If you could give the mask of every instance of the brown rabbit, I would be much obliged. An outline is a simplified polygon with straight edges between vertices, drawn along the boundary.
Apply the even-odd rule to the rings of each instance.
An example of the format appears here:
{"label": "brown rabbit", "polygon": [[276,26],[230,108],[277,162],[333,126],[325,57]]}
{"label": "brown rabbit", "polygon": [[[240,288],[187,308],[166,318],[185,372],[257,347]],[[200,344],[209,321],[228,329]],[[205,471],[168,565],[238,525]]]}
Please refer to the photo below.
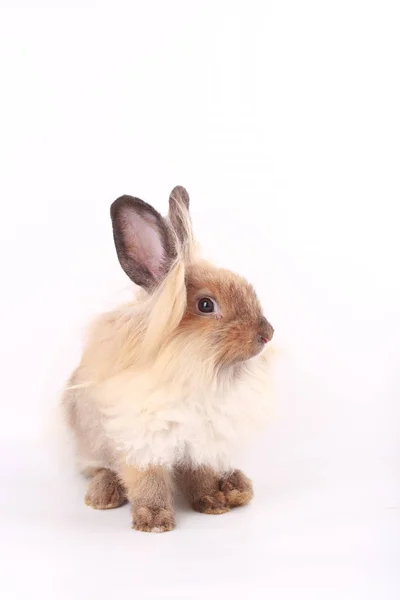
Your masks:
{"label": "brown rabbit", "polygon": [[173,483],[175,478],[186,493],[194,509],[206,513],[219,514],[249,502],[253,495],[251,482],[242,472],[234,469],[231,461],[236,445],[258,426],[264,413],[269,390],[266,344],[272,339],[273,329],[264,316],[254,290],[244,279],[229,271],[218,268],[200,259],[193,237],[189,211],[189,197],[185,189],[178,186],[170,194],[168,218],[164,218],[151,206],[139,199],[128,196],[119,197],[110,207],[115,244],[120,264],[131,280],[141,287],[134,301],[100,317],[93,325],[79,366],[72,375],[63,398],[63,405],[76,442],[79,468],[90,480],[86,498],[86,504],[98,509],[115,508],[128,500],[132,506],[134,529],[159,533],[174,528]]}

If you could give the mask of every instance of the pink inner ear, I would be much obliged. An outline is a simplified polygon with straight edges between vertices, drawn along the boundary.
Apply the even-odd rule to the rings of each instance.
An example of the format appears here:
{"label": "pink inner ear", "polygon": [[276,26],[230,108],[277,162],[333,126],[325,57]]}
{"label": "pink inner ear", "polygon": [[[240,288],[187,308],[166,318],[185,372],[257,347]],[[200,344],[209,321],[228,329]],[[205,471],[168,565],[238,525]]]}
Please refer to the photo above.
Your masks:
{"label": "pink inner ear", "polygon": [[125,216],[124,221],[124,234],[126,249],[127,253],[137,262],[147,267],[156,280],[162,275],[162,266],[165,253],[158,228],[156,222],[156,218],[149,213],[144,217],[134,212],[129,211]]}

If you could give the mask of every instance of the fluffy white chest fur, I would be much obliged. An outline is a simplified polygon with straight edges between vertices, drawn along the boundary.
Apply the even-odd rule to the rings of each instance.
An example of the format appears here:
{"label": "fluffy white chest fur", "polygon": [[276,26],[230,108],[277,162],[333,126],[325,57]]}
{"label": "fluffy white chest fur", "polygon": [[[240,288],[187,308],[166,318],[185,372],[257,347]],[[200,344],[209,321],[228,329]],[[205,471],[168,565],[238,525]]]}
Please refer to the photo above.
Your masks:
{"label": "fluffy white chest fur", "polygon": [[234,375],[230,374],[206,385],[198,377],[177,377],[160,380],[160,372],[156,367],[140,373],[128,370],[98,385],[95,391],[96,402],[103,416],[103,426],[108,437],[112,439],[117,449],[123,453],[128,463],[142,467],[151,464],[163,465],[169,468],[178,463],[207,464],[219,470],[230,468],[233,458],[242,443],[263,424],[268,413],[271,385],[266,352],[252,359]]}

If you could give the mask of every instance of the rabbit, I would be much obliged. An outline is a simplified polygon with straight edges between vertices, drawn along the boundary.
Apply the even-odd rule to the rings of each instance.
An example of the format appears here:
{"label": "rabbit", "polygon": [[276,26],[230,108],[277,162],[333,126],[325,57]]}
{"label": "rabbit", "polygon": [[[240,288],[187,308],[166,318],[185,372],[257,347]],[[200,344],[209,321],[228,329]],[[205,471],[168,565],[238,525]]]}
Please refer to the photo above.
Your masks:
{"label": "rabbit", "polygon": [[125,194],[114,201],[110,210],[115,247],[121,267],[139,289],[133,301],[101,316],[91,325],[81,361],[65,388],[62,400],[63,413],[74,438],[79,471],[89,479],[85,503],[96,509],[115,508],[127,502],[131,503],[133,528],[139,531],[162,532],[173,530],[175,524],[173,493],[175,483],[183,490],[194,510],[209,514],[222,514],[235,507],[247,504],[253,497],[252,481],[233,465],[233,457],[265,418],[270,383],[268,349],[274,330],[263,314],[259,301],[251,285],[237,274],[215,266],[202,258],[193,234],[189,206],[189,196],[184,187],[176,186],[170,194],[168,216],[164,218],[152,206],[137,198]]}

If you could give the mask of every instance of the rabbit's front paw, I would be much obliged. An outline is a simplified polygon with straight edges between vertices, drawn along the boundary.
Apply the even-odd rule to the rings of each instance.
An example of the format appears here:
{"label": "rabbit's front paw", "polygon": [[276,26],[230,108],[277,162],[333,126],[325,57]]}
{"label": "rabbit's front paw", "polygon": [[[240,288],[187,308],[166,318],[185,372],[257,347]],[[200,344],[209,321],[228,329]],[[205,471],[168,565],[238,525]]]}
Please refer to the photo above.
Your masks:
{"label": "rabbit's front paw", "polygon": [[221,514],[225,513],[229,511],[229,506],[227,505],[225,497],[223,493],[218,491],[211,494],[203,496],[197,500],[193,503],[193,508],[197,511],[202,513],[211,514]]}
{"label": "rabbit's front paw", "polygon": [[234,507],[246,505],[250,502],[254,495],[251,480],[239,470],[235,470],[231,474],[224,477],[220,480],[219,486],[228,507]]}
{"label": "rabbit's front paw", "polygon": [[85,499],[85,503],[90,507],[101,510],[115,508],[120,506],[126,502],[126,495],[123,487],[116,474],[108,469],[100,469],[93,477],[90,481]]}
{"label": "rabbit's front paw", "polygon": [[175,518],[173,510],[167,508],[163,508],[147,506],[138,506],[133,509],[133,522],[132,526],[134,530],[140,531],[158,533],[170,531],[175,527]]}

